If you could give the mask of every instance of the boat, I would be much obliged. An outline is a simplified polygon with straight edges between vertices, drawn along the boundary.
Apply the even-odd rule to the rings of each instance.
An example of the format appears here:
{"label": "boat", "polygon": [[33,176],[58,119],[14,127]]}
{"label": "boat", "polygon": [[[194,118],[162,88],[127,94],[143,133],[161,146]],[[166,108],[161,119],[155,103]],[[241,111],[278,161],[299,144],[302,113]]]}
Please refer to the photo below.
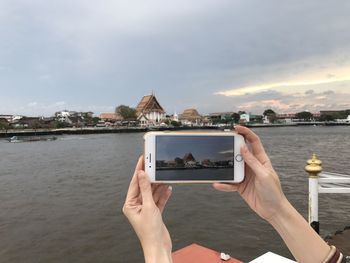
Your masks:
{"label": "boat", "polygon": [[44,136],[46,137],[33,136],[27,137],[11,136],[13,137],[6,139],[9,141],[7,142],[13,143],[28,142],[45,141],[53,141],[57,140],[57,137],[53,136],[52,137]]}
{"label": "boat", "polygon": [[12,137],[8,139],[6,139],[10,142],[15,143],[21,142],[23,141],[19,140],[17,136],[14,136]]}

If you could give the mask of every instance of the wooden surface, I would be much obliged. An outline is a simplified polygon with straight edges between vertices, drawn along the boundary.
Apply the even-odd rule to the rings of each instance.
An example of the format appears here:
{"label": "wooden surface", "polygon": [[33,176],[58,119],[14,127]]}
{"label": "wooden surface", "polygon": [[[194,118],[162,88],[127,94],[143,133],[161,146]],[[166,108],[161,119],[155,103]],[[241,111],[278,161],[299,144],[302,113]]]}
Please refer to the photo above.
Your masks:
{"label": "wooden surface", "polygon": [[220,252],[215,251],[196,244],[192,244],[188,246],[177,251],[173,252],[172,257],[173,255],[173,263],[225,263],[223,262],[232,263],[243,263],[243,262],[233,258],[229,259],[231,260],[225,261],[220,259]]}

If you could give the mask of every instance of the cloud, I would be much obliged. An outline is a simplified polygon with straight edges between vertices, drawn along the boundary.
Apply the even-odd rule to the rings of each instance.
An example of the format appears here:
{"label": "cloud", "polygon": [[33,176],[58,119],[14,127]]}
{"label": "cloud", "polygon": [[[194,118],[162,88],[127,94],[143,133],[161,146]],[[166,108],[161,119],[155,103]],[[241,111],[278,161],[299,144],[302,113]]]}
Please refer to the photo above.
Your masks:
{"label": "cloud", "polygon": [[314,93],[314,90],[310,89],[312,90],[309,90],[305,91],[305,95],[310,95]]}
{"label": "cloud", "polygon": [[[340,0],[336,6],[333,2],[313,0],[300,2],[292,1],[287,5],[282,1],[202,0],[200,6],[195,0],[165,1],[159,0],[139,1],[107,0],[98,5],[92,0],[62,0],[54,4],[44,0],[29,1],[15,0],[0,1],[0,92],[5,95],[9,89],[13,91],[12,99],[0,104],[0,111],[10,111],[31,114],[50,114],[63,108],[85,110],[95,107],[96,111],[114,107],[120,104],[135,106],[142,96],[154,90],[163,107],[171,112],[194,106],[202,113],[217,111],[236,110],[241,106],[252,105],[251,111],[259,111],[259,101],[272,101],[276,107],[284,108],[286,103],[293,109],[301,105],[319,105],[345,107],[350,87],[348,81],[341,81],[342,77],[349,76],[350,56],[350,34],[343,34],[350,31],[348,11],[350,7],[350,1]],[[304,93],[308,90],[314,90],[317,95],[309,98],[309,102],[296,100],[297,93]],[[30,107],[26,104],[34,101],[39,104]],[[331,90],[336,94],[318,94]],[[316,96],[326,96],[321,103]],[[212,95],[221,91],[221,97]],[[240,95],[230,96],[230,91]]]}
{"label": "cloud", "polygon": [[218,154],[227,154],[225,155],[229,154],[232,154],[233,153],[233,149],[229,149],[224,151],[218,152]]}
{"label": "cloud", "polygon": [[38,103],[36,102],[32,102],[28,103],[29,108],[30,107],[34,107],[38,105]]}
{"label": "cloud", "polygon": [[246,101],[241,102],[237,106],[238,109],[257,113],[262,113],[265,109],[270,108],[280,113],[294,113],[306,110],[312,112],[317,112],[321,110],[340,109],[350,109],[349,93],[335,92],[329,93],[329,95],[325,97],[324,92],[314,92],[309,94],[301,93],[293,93],[285,94],[281,93],[272,97],[269,99],[260,99],[260,97],[264,95],[258,93],[253,95]]}
{"label": "cloud", "polygon": [[331,95],[335,94],[335,92],[331,90],[326,90],[328,91],[325,91],[321,94],[327,95]]}
{"label": "cloud", "polygon": [[53,104],[48,107],[52,106],[55,107],[60,107],[66,105],[66,102],[62,101],[57,101],[59,102],[56,102]]}
{"label": "cloud", "polygon": [[307,75],[305,73],[298,76],[294,76],[295,81],[293,79],[275,83],[260,84],[251,86],[240,87],[229,89],[230,90],[216,92],[215,95],[232,96],[242,96],[247,94],[251,94],[258,93],[264,91],[276,90],[277,91],[286,93],[295,92],[296,90],[303,91],[307,94],[312,94],[313,90],[308,89],[309,86],[319,87],[316,89],[329,89],[329,85],[332,85],[344,82],[350,82],[350,67],[343,67],[345,68],[327,69],[337,73],[332,73],[332,78],[326,77],[330,74],[327,73],[325,77],[324,72],[320,71],[312,72]]}

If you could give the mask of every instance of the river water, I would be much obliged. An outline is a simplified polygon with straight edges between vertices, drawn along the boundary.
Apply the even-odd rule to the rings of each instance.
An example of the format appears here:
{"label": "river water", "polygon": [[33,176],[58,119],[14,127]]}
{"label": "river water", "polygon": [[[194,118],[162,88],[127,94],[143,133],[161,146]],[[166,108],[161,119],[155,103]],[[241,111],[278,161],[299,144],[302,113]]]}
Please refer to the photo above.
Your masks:
{"label": "river water", "polygon": [[[10,144],[4,141],[0,141],[0,261],[13,263],[62,262],[142,262],[142,252],[136,236],[121,211],[127,189],[136,160],[142,151],[143,141],[141,133],[125,134],[88,135],[82,136],[61,136],[57,141]],[[164,219],[172,237],[174,251],[194,242],[227,253],[244,261],[248,261],[268,251],[291,257],[283,242],[271,227],[252,212],[237,194],[218,192],[209,185],[179,185],[173,187],[173,195],[166,208]],[[308,178],[304,170],[305,161],[315,152],[324,163],[324,170],[350,174],[350,127],[287,127],[283,128],[265,128],[255,129],[261,138],[281,179],[283,188],[288,198],[306,218],[307,206]],[[320,195],[320,219],[322,237],[350,224],[350,195],[333,195]]]}

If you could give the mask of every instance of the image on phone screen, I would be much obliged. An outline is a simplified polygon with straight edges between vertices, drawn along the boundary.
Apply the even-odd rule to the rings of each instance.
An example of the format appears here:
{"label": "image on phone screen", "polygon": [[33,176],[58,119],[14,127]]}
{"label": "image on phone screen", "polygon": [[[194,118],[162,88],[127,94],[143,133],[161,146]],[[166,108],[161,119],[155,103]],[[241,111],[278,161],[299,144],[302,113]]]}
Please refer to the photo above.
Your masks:
{"label": "image on phone screen", "polygon": [[155,176],[157,181],[175,181],[196,180],[219,180],[223,181],[228,180],[234,180],[234,136],[170,136],[156,136],[156,172]]}

